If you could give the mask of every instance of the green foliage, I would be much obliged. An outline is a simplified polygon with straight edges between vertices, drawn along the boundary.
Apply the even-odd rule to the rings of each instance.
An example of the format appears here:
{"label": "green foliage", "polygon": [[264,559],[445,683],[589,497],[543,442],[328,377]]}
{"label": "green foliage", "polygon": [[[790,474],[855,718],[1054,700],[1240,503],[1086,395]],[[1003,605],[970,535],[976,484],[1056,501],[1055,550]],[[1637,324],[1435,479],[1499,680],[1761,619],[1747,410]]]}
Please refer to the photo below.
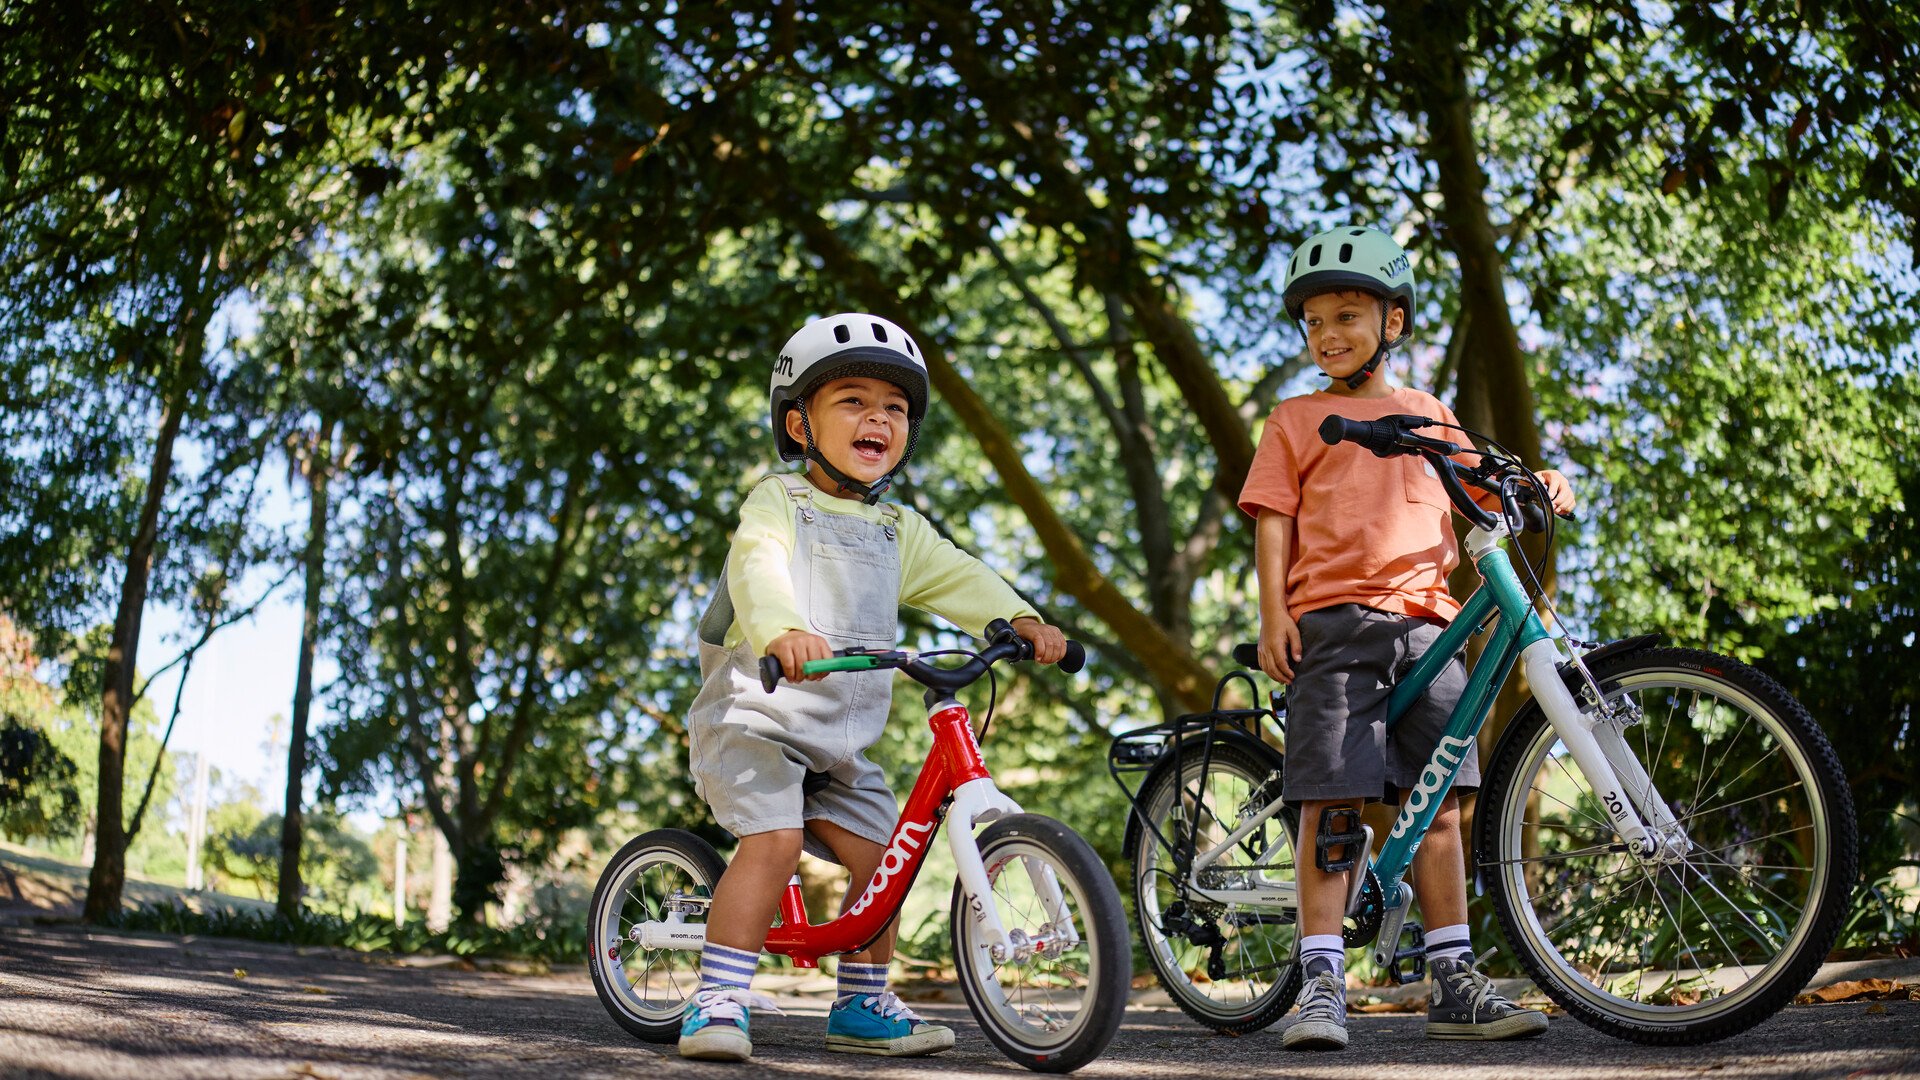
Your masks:
{"label": "green foliage", "polygon": [[80,793],[75,783],[79,771],[45,733],[10,717],[0,718],[0,832],[11,837],[52,837],[67,832],[79,815]]}
{"label": "green foliage", "polygon": [[[40,2],[7,9],[0,79],[0,282],[0,603],[50,642],[68,704],[35,723],[93,791],[106,636],[98,631],[131,547],[169,401],[185,411],[179,469],[158,502],[153,598],[212,614],[244,566],[290,560],[301,540],[256,529],[257,480],[270,457],[332,423],[340,433],[321,648],[338,669],[313,757],[329,797],[421,808],[457,851],[460,907],[476,916],[513,863],[544,865],[583,832],[596,842],[664,824],[718,833],[686,781],[683,715],[697,686],[690,627],[714,589],[741,494],[773,463],[763,412],[767,352],[806,318],[839,308],[900,310],[1002,427],[1046,505],[1016,510],[977,424],[937,399],[903,497],[1096,650],[1086,676],[1022,670],[1008,680],[987,753],[1015,798],[1076,825],[1115,862],[1124,806],[1099,765],[1107,733],[1178,710],[1128,610],[1207,668],[1254,630],[1250,537],[1231,505],[1232,461],[1275,396],[1311,388],[1273,294],[1272,256],[1308,231],[1348,217],[1394,228],[1416,254],[1422,301],[1403,381],[1485,395],[1460,284],[1459,203],[1483,202],[1523,347],[1548,457],[1570,463],[1591,524],[1564,541],[1562,606],[1596,637],[1654,629],[1754,659],[1787,681],[1837,738],[1869,822],[1910,804],[1920,780],[1910,687],[1883,674],[1913,667],[1914,281],[1896,269],[1913,259],[1915,15],[1903,4],[1594,5],[1120,3],[1087,10],[592,3],[508,11],[430,4],[402,21],[215,1],[175,9]],[[1465,64],[1476,174],[1437,146],[1440,62]],[[227,872],[264,890],[278,829],[260,815],[225,823]],[[906,688],[878,758],[903,792],[926,747]],[[336,860],[316,894],[332,904],[366,876],[351,843],[321,840]],[[1035,536],[1050,513],[1088,563],[1074,568]],[[135,714],[131,777],[153,762],[151,705]],[[1869,866],[1893,866],[1905,842],[1887,828],[1869,838]],[[963,644],[948,628],[911,616],[910,643]]]}
{"label": "green foliage", "polygon": [[572,965],[584,959],[587,947],[585,923],[570,915],[548,921],[530,920],[505,930],[486,926],[457,926],[441,933],[430,932],[418,920],[396,927],[390,918],[364,913],[350,916],[308,912],[293,920],[274,912],[214,906],[203,912],[178,902],[128,908],[109,923],[116,928],[136,931],[214,936],[308,946],[336,946],[363,952],[406,954],[441,953],[464,957],[513,958]]}

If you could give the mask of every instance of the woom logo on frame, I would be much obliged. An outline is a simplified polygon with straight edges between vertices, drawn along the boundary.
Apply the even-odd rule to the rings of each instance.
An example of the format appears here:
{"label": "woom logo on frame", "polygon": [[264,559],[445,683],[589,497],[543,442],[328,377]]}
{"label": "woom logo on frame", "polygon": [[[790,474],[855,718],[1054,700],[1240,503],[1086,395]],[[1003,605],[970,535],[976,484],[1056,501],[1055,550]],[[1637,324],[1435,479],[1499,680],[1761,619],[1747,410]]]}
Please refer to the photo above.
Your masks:
{"label": "woom logo on frame", "polygon": [[914,854],[923,846],[924,837],[934,829],[933,823],[903,821],[894,839],[884,854],[872,881],[860,897],[848,910],[848,914],[857,915],[864,911],[878,894],[886,889],[894,875],[909,863]]}
{"label": "woom logo on frame", "polygon": [[1459,766],[1471,745],[1471,739],[1464,740],[1443,735],[1433,756],[1423,771],[1419,781],[1409,794],[1390,835],[1394,839],[1403,835],[1415,816],[1422,812],[1439,792]]}

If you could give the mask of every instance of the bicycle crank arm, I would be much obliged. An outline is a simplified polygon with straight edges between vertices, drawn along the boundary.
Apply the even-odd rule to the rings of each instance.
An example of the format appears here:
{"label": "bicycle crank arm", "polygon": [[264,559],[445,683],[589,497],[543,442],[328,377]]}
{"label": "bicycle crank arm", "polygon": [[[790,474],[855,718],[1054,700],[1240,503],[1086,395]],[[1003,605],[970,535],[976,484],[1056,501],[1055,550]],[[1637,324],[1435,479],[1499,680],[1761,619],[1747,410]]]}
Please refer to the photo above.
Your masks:
{"label": "bicycle crank arm", "polygon": [[1361,854],[1349,872],[1351,876],[1348,888],[1348,899],[1344,910],[1346,914],[1351,915],[1357,910],[1366,879],[1371,872],[1371,858],[1373,849],[1374,833],[1370,825],[1361,825],[1365,837]]}
{"label": "bicycle crank arm", "polygon": [[1383,909],[1381,925],[1373,944],[1373,958],[1377,966],[1384,971],[1394,969],[1399,941],[1405,921],[1410,911],[1412,899],[1412,888],[1407,882],[1401,880],[1398,884],[1397,902]]}

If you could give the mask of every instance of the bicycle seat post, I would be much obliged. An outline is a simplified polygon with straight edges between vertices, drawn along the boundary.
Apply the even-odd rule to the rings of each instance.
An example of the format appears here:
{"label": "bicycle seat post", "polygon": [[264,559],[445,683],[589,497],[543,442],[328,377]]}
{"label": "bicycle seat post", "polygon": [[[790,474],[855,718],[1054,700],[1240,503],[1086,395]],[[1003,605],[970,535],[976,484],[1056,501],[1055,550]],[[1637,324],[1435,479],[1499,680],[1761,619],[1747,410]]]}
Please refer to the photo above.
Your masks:
{"label": "bicycle seat post", "polygon": [[[804,902],[801,879],[797,873],[791,877],[780,899],[778,910],[783,924],[790,926],[803,926],[810,925]],[[800,957],[793,957],[793,962],[800,967],[815,967],[814,962]]]}

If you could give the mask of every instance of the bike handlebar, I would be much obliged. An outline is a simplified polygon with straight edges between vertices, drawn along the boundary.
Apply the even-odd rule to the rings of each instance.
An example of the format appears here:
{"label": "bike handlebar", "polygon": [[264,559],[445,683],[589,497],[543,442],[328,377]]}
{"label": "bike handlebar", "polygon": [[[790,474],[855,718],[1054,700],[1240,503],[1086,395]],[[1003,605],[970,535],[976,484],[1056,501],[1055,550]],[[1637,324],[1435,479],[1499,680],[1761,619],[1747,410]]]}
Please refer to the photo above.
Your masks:
{"label": "bike handlebar", "polygon": [[[985,630],[991,644],[964,663],[954,668],[942,668],[922,660],[911,651],[853,649],[837,650],[831,658],[806,662],[801,666],[804,674],[818,674],[836,671],[898,669],[929,688],[949,693],[958,691],[982,677],[993,664],[1006,660],[1022,661],[1033,659],[1032,644],[1017,634],[1006,620],[996,619]],[[762,688],[771,694],[784,675],[784,669],[777,658],[770,655],[759,658],[759,672]],[[1078,641],[1067,640],[1065,654],[1056,666],[1070,674],[1079,672],[1085,664],[1085,649]]]}
{"label": "bike handlebar", "polygon": [[1464,489],[1467,484],[1502,495],[1503,511],[1509,521],[1518,521],[1527,532],[1544,532],[1547,526],[1546,511],[1532,485],[1513,487],[1493,482],[1493,474],[1518,470],[1483,456],[1481,469],[1469,468],[1451,460],[1454,455],[1470,449],[1452,441],[1414,434],[1414,429],[1432,426],[1438,422],[1428,417],[1412,414],[1393,414],[1376,420],[1360,421],[1338,416],[1327,416],[1318,429],[1321,440],[1329,445],[1352,441],[1382,458],[1405,454],[1420,454],[1432,464],[1454,507],[1473,524],[1489,530],[1501,520],[1472,500]]}

